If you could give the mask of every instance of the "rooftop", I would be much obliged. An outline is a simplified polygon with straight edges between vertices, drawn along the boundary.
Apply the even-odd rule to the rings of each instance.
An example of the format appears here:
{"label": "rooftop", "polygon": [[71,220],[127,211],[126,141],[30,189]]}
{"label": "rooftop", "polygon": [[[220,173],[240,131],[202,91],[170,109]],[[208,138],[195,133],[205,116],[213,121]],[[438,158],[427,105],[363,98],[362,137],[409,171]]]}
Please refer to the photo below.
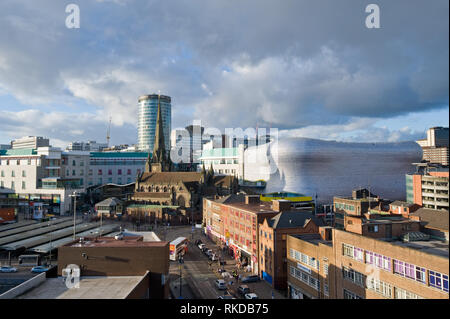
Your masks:
{"label": "rooftop", "polygon": [[73,289],[68,289],[62,277],[54,278],[47,278],[42,284],[16,298],[19,299],[125,299],[133,290],[143,278],[143,276],[117,276],[113,277],[80,277],[79,288]]}
{"label": "rooftop", "polygon": [[0,150],[0,156],[22,156],[33,155],[37,155],[37,153],[36,149],[29,148],[23,149],[12,149]]}
{"label": "rooftop", "polygon": [[331,247],[333,245],[332,241],[329,241],[323,240],[319,234],[300,234],[296,235],[289,235],[291,236],[304,241],[317,245],[320,243]]}
{"label": "rooftop", "polygon": [[324,224],[322,220],[316,217],[309,211],[290,211],[288,212],[283,212],[278,214],[272,218],[268,222],[270,227],[275,228],[273,229],[286,228],[301,227],[305,227],[311,219],[317,226],[323,226]]}
{"label": "rooftop", "polygon": [[419,217],[421,222],[423,222],[424,226],[430,228],[438,229],[443,230],[448,232],[449,228],[449,211],[445,210],[437,210],[425,208],[421,208],[416,211],[410,214],[410,215],[415,217]]}
{"label": "rooftop", "polygon": [[142,236],[127,236],[120,240],[117,240],[112,237],[88,238],[84,238],[82,242],[78,241],[72,242],[65,245],[62,247],[86,247],[84,248],[93,247],[154,247],[162,247],[167,245],[169,243],[162,241],[143,241],[144,237]]}
{"label": "rooftop", "polygon": [[443,257],[449,258],[449,244],[438,240],[430,240],[426,241],[419,241],[409,242],[397,241],[389,242],[396,245],[413,249],[422,251],[422,252]]}

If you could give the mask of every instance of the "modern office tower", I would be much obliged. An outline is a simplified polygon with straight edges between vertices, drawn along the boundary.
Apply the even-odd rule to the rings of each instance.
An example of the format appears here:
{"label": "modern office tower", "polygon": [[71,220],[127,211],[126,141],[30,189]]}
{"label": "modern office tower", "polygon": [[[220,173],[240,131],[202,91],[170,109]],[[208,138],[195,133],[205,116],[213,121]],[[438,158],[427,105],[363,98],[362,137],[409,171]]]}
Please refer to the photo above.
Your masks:
{"label": "modern office tower", "polygon": [[431,163],[435,163],[448,166],[449,158],[449,128],[437,127],[432,127],[427,132],[427,138],[416,141],[423,148],[423,160]]}
{"label": "modern office tower", "polygon": [[138,148],[142,151],[152,152],[154,147],[156,123],[158,111],[158,104],[160,104],[165,144],[165,149],[170,152],[171,115],[171,98],[167,96],[155,94],[145,95],[139,97],[138,104]]}

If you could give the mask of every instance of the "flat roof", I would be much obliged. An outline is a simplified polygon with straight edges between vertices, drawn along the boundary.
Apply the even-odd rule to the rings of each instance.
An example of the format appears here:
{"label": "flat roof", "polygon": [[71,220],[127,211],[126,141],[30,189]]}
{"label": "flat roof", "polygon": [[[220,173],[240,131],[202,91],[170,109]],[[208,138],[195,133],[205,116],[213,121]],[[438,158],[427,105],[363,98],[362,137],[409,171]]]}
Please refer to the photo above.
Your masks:
{"label": "flat roof", "polygon": [[331,247],[333,246],[333,242],[331,241],[323,240],[319,234],[314,234],[303,234],[289,235],[291,236],[304,241],[317,245],[320,243]]}
{"label": "flat roof", "polygon": [[169,244],[165,241],[142,241],[143,237],[141,236],[124,236],[122,240],[117,240],[113,237],[101,237],[96,239],[92,238],[85,238],[83,242],[76,241],[65,245],[62,247],[163,247]]}
{"label": "flat roof", "polygon": [[419,241],[409,242],[395,241],[389,242],[396,245],[413,249],[422,251],[429,254],[436,255],[444,257],[449,258],[449,244],[442,241],[436,240],[429,240],[425,241]]}
{"label": "flat roof", "polygon": [[260,202],[247,204],[244,202],[234,202],[236,203],[224,204],[228,206],[239,209],[244,210],[255,213],[268,213],[266,212],[274,213],[278,213],[278,212],[272,209],[272,207],[271,202]]}
{"label": "flat roof", "polygon": [[27,292],[17,297],[17,299],[125,299],[133,290],[143,278],[145,276],[114,276],[110,277],[80,277],[79,288],[74,288],[70,289],[66,287],[65,283],[62,277],[54,278],[47,278],[42,284]]}

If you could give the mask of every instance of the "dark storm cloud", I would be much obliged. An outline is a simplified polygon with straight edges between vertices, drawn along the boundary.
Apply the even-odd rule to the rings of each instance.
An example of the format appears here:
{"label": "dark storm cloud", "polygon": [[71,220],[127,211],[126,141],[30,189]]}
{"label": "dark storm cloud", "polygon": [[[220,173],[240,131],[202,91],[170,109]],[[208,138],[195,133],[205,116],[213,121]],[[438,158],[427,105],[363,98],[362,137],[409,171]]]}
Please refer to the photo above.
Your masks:
{"label": "dark storm cloud", "polygon": [[21,0],[0,3],[0,89],[13,95],[23,103],[37,108],[43,104],[59,101],[64,113],[64,102],[82,99],[94,106],[92,114],[105,122],[110,115],[116,125],[136,125],[137,96],[158,91],[173,96],[173,127],[184,126],[194,117],[202,119],[206,125],[222,127],[253,126],[257,123],[288,129],[325,125],[348,125],[357,117],[387,118],[416,111],[431,110],[448,104],[448,0],[420,1],[375,1],[381,8],[381,30],[367,29],[365,24],[367,0],[313,1],[286,0],[278,1],[244,0],[213,1],[209,0],[174,1],[77,1],[81,11],[81,29],[67,30],[64,25],[66,16],[64,3],[47,0],[36,2]]}

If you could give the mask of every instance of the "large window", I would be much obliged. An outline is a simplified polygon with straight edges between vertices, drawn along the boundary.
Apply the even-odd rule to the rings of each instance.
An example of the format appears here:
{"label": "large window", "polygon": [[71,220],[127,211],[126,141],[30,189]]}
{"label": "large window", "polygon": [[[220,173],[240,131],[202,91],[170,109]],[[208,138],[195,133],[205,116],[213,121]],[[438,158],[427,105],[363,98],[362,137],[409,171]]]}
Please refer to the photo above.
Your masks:
{"label": "large window", "polygon": [[368,251],[366,251],[366,263],[369,264],[373,265],[378,268],[383,270],[390,271],[391,269],[391,258],[375,253]]}
{"label": "large window", "polygon": [[395,299],[424,299],[424,298],[406,290],[396,287],[395,288]]}
{"label": "large window", "polygon": [[448,287],[448,275],[443,274],[433,271],[429,270],[429,285],[432,287],[449,292]]}
{"label": "large window", "polygon": [[365,287],[365,275],[354,270],[350,268],[344,266],[343,269],[343,278],[354,283],[362,287]]}
{"label": "large window", "polygon": [[344,299],[363,299],[363,298],[359,296],[352,292],[345,289],[343,290],[344,294]]}
{"label": "large window", "polygon": [[421,267],[416,266],[412,264],[406,263],[402,261],[396,260],[394,260],[394,273],[402,276],[408,278],[412,279],[425,284],[426,282],[426,269]]}
{"label": "large window", "polygon": [[363,250],[360,248],[354,247],[350,245],[346,244],[343,244],[343,255],[351,258],[358,261],[363,262],[364,262],[364,257]]}
{"label": "large window", "polygon": [[376,292],[388,298],[392,298],[392,286],[389,284],[374,278],[370,278],[367,282],[367,288]]}

